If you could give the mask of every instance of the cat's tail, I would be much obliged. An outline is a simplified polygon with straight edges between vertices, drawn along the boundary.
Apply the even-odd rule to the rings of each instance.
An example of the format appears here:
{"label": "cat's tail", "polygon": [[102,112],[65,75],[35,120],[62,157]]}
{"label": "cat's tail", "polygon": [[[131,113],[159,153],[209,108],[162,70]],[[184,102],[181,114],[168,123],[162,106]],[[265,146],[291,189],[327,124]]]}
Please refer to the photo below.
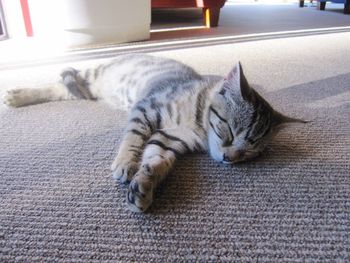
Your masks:
{"label": "cat's tail", "polygon": [[91,93],[89,89],[88,81],[82,77],[79,71],[73,68],[68,68],[63,70],[61,74],[61,80],[55,84],[42,87],[34,88],[30,88],[24,87],[8,90],[3,99],[5,104],[12,107],[19,107],[53,101],[69,100],[73,100],[88,99],[88,100],[95,99]]}

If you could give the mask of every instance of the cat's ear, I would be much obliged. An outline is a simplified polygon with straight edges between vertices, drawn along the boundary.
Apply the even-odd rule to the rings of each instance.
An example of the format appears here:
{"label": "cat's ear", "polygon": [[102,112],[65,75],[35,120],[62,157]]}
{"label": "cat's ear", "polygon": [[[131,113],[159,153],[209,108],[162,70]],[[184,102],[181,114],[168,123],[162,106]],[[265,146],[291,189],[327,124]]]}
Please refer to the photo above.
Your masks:
{"label": "cat's ear", "polygon": [[310,122],[301,119],[289,117],[282,114],[276,111],[274,111],[273,114],[272,119],[273,117],[272,122],[275,127],[281,127],[285,125],[283,124],[296,123],[302,123],[304,124]]}
{"label": "cat's ear", "polygon": [[238,62],[229,73],[225,79],[225,86],[228,87],[234,91],[239,93],[243,98],[243,99],[247,101],[251,101],[253,98],[253,93],[243,72],[243,70],[242,66],[240,62]]}

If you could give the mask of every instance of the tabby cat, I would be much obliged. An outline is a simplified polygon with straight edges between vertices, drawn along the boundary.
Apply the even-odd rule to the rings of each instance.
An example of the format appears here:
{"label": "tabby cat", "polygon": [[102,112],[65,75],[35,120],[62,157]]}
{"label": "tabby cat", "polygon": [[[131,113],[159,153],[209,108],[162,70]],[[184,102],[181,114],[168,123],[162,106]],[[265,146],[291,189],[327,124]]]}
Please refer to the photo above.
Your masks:
{"label": "tabby cat", "polygon": [[10,106],[17,107],[51,101],[86,99],[103,99],[114,107],[129,109],[129,118],[125,134],[116,157],[111,167],[114,178],[122,183],[128,183],[127,204],[132,211],[143,212],[151,205],[155,189],[169,172],[178,158],[186,153],[208,151],[214,160],[227,164],[231,164],[254,158],[261,153],[274,135],[284,123],[302,121],[284,116],[273,109],[248,83],[243,73],[241,63],[236,64],[226,78],[200,75],[192,68],[174,60],[140,54],[129,54],[117,57],[113,62],[94,68],[82,71],[71,68],[64,70],[61,75],[62,80],[54,85],[40,88],[13,89],[7,92],[3,101]]}

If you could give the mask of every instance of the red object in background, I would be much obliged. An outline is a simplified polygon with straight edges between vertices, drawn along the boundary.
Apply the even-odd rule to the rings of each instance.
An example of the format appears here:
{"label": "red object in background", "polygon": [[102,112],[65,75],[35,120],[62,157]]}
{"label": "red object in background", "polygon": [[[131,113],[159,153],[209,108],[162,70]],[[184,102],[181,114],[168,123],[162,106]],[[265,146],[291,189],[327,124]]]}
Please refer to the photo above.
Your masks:
{"label": "red object in background", "polygon": [[219,17],[220,13],[220,8],[224,6],[226,0],[151,0],[151,7],[154,8],[190,8],[197,7],[202,8],[203,12],[203,17],[205,26],[209,28],[210,27],[214,27],[218,26]]}
{"label": "red object in background", "polygon": [[150,5],[154,8],[162,8],[166,7],[171,8],[180,8],[201,7],[222,7],[224,4],[226,0],[152,0]]}
{"label": "red object in background", "polygon": [[29,9],[28,2],[28,0],[20,0],[24,22],[27,35],[29,37],[33,36],[33,31],[32,26]]}

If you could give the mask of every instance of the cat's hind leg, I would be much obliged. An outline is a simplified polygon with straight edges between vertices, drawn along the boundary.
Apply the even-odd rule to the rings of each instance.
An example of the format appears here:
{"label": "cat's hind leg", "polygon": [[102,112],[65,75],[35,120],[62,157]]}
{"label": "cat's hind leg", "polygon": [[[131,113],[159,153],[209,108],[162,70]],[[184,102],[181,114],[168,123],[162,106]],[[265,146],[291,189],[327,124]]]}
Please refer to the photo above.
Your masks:
{"label": "cat's hind leg", "polygon": [[72,97],[64,85],[58,82],[57,84],[50,86],[38,88],[17,88],[8,90],[3,99],[3,102],[7,105],[13,107],[19,107],[36,104],[52,101],[72,99]]}
{"label": "cat's hind leg", "polygon": [[184,131],[177,131],[167,132],[160,130],[155,132],[147,143],[142,158],[142,162],[139,170],[135,175],[129,186],[127,197],[127,203],[130,209],[131,210],[137,212],[145,212],[153,201],[153,195],[156,188],[164,179],[170,171],[175,163],[176,159],[187,152],[193,151],[192,147],[186,142],[180,138],[181,134],[183,135]]}
{"label": "cat's hind leg", "polygon": [[63,70],[61,74],[61,80],[55,84],[42,87],[34,88],[29,88],[25,87],[21,88],[17,88],[8,90],[3,99],[4,103],[9,106],[15,107],[19,107],[53,101],[67,100],[88,99],[94,99],[87,86],[84,79],[80,77],[79,71],[72,68],[68,68]]}

